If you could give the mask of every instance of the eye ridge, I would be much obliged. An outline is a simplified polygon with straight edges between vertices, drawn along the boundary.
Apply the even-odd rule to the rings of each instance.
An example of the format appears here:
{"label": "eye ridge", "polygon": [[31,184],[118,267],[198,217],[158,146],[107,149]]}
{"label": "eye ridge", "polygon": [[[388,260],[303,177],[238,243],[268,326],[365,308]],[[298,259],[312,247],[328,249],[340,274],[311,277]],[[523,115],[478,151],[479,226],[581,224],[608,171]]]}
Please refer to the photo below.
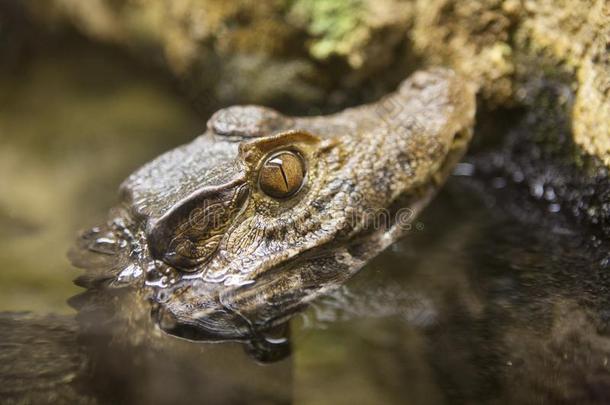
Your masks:
{"label": "eye ridge", "polygon": [[305,179],[305,163],[303,157],[297,152],[289,150],[284,150],[275,153],[265,159],[259,173],[259,188],[266,194],[274,198],[281,199],[291,197],[299,191],[304,183]]}

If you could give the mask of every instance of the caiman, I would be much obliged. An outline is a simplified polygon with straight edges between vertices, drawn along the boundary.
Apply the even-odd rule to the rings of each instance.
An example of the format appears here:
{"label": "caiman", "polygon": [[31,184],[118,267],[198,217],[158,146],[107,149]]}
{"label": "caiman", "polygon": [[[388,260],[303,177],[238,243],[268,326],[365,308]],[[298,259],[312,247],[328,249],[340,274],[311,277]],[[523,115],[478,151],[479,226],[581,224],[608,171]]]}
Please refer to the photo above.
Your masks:
{"label": "caiman", "polygon": [[[394,92],[375,102],[326,116],[290,117],[261,106],[234,106],[217,111],[207,122],[207,130],[192,142],[161,155],[129,176],[120,187],[120,203],[111,210],[107,222],[82,234],[70,254],[73,264],[86,270],[75,282],[87,290],[69,301],[79,310],[76,323],[70,317],[15,314],[0,314],[0,363],[0,403],[175,403],[156,396],[155,386],[139,389],[139,383],[128,383],[142,374],[167,380],[167,387],[190,387],[173,391],[174,398],[214,397],[232,398],[240,392],[248,392],[248,398],[263,394],[253,383],[251,376],[234,372],[218,373],[218,367],[235,367],[226,355],[207,368],[203,352],[193,358],[192,344],[173,338],[157,351],[154,339],[146,340],[160,330],[188,340],[240,341],[260,361],[274,361],[286,356],[288,345],[284,335],[276,335],[288,319],[316,298],[338,288],[376,255],[410,230],[415,217],[435,195],[465,151],[470,140],[475,112],[475,87],[452,71],[438,68],[415,73]],[[197,377],[197,389],[189,385],[188,374]]]}
{"label": "caiman", "polygon": [[250,340],[281,324],[317,297],[341,285],[372,258],[409,231],[412,221],[437,192],[467,148],[471,135],[475,111],[475,88],[452,71],[438,68],[414,73],[396,91],[371,104],[354,107],[328,116],[290,117],[261,106],[234,106],[217,111],[207,122],[207,130],[190,143],[163,154],[129,176],[120,187],[120,203],[110,213],[108,222],[85,233],[72,255],[75,264],[88,270],[75,282],[87,288],[131,286],[152,305],[152,314],[162,330],[174,335],[196,340]]}

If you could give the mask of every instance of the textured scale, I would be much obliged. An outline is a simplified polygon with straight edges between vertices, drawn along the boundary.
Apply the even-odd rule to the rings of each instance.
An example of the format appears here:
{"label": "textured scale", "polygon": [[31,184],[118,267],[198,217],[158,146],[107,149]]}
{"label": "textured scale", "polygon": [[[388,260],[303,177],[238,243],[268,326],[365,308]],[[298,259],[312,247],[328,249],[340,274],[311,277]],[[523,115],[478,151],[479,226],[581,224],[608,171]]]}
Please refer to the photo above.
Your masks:
{"label": "textured scale", "polygon": [[272,109],[256,106],[236,106],[218,111],[209,120],[206,132],[189,144],[168,152],[134,172],[121,186],[122,203],[110,216],[110,224],[118,218],[126,225],[111,236],[132,235],[115,254],[121,264],[114,266],[116,283],[122,270],[130,266],[128,281],[156,303],[161,326],[168,332],[202,338],[247,338],[285,321],[311,300],[340,285],[408,229],[398,216],[405,208],[411,221],[434,195],[466,149],[474,120],[475,102],[473,86],[449,70],[437,69],[416,73],[395,92],[374,103],[344,110],[331,116],[287,117]]}

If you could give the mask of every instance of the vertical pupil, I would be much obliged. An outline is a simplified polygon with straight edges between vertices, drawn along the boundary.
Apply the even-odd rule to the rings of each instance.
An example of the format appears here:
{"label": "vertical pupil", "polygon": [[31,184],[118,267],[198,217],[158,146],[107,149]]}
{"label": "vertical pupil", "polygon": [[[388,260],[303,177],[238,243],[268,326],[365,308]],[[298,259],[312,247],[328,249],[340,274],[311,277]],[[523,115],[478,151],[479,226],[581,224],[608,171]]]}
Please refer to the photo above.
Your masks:
{"label": "vertical pupil", "polygon": [[305,174],[304,162],[300,156],[293,152],[284,151],[273,155],[266,160],[259,174],[259,185],[262,191],[271,196],[277,198],[285,198],[291,196],[299,190],[303,182]]}

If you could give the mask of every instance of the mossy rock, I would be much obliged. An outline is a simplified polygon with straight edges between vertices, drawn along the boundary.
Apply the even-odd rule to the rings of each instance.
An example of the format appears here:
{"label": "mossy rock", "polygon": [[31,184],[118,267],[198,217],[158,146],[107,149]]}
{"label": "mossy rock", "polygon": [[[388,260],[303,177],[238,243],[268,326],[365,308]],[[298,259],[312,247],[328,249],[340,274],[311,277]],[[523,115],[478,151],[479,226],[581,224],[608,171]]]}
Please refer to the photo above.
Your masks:
{"label": "mossy rock", "polygon": [[152,60],[163,54],[163,63],[186,84],[185,88],[205,105],[252,102],[286,107],[292,102],[300,106],[340,106],[360,101],[358,97],[372,98],[387,90],[410,71],[423,65],[448,65],[466,75],[479,85],[482,104],[501,107],[518,104],[524,88],[530,85],[531,77],[566,71],[572,75],[576,98],[571,114],[574,141],[588,153],[597,156],[610,167],[610,4],[605,0],[298,0],[139,0],[94,0],[84,3],[79,0],[27,0],[31,14],[51,25],[68,23],[95,40],[114,43]]}

